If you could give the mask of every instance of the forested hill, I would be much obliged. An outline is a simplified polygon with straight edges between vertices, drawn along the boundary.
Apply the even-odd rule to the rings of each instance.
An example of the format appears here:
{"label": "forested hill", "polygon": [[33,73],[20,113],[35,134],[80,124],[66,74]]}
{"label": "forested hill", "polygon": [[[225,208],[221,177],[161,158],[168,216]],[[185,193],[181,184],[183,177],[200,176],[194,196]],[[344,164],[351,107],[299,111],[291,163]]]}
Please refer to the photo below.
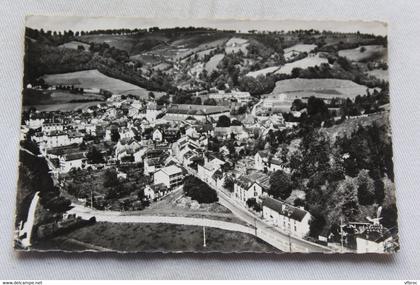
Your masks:
{"label": "forested hill", "polygon": [[[237,88],[255,95],[270,93],[274,89],[276,81],[293,78],[333,78],[350,80],[371,87],[380,87],[384,84],[383,80],[370,76],[367,72],[379,66],[387,68],[386,62],[380,61],[386,51],[386,37],[361,34],[343,34],[324,31],[261,32],[251,31],[244,33],[203,28],[182,28],[162,29],[156,28],[127,30],[127,29],[80,32],[66,31],[62,33],[26,28],[24,84],[39,84],[38,80],[41,75],[95,69],[104,74],[139,86],[152,91],[163,91],[175,94],[205,90],[212,88],[225,89]],[[339,55],[339,51],[353,49],[357,51],[345,54],[360,53],[356,48],[365,49],[364,45],[381,47],[369,62],[370,52],[365,52],[363,61],[354,60]],[[295,67],[290,71],[282,71],[281,67],[291,63]],[[303,46],[312,47],[304,51],[298,49]],[[293,53],[297,52],[296,56],[290,57],[289,49]],[[265,72],[271,69],[279,72]],[[250,73],[261,74],[254,77]]]}

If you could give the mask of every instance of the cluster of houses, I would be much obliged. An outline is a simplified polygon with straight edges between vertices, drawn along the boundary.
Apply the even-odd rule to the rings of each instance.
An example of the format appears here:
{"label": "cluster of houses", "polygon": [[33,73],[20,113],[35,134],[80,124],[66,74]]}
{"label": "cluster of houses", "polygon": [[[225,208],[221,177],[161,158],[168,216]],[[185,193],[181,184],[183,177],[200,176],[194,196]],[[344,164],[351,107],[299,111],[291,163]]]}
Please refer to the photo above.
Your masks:
{"label": "cluster of houses", "polygon": [[[143,163],[143,175],[149,176],[152,182],[144,188],[144,196],[151,201],[161,198],[181,186],[186,173],[195,175],[214,189],[224,189],[226,179],[233,179],[232,201],[243,207],[248,207],[247,202],[252,199],[261,206],[259,215],[270,225],[299,238],[303,238],[309,233],[311,214],[301,207],[295,207],[283,201],[274,199],[268,195],[270,173],[281,170],[287,173],[291,171],[280,158],[267,151],[258,151],[251,160],[254,164],[247,165],[245,170],[238,171],[230,160],[230,151],[241,152],[247,144],[258,136],[267,136],[269,132],[294,127],[284,120],[281,114],[270,115],[262,113],[256,114],[248,113],[239,121],[232,117],[228,107],[221,105],[213,106],[182,104],[170,104],[166,106],[158,106],[154,100],[144,101],[113,94],[107,101],[80,111],[64,112],[31,112],[22,127],[22,138],[28,138],[38,144],[41,154],[46,158],[53,174],[58,175],[67,173],[73,169],[81,169],[112,166],[120,164]],[[210,94],[210,98],[219,100],[232,99],[245,103],[250,103],[249,94],[237,91],[229,93]],[[235,146],[233,150],[223,146],[216,151],[209,151],[210,140],[216,139],[221,141],[234,139]],[[93,162],[88,159],[88,152],[94,146],[103,157],[103,162]],[[232,120],[229,126],[221,126],[217,123],[223,115]],[[273,107],[270,100],[266,100],[261,104],[268,108]],[[367,242],[359,240],[360,248]]]}

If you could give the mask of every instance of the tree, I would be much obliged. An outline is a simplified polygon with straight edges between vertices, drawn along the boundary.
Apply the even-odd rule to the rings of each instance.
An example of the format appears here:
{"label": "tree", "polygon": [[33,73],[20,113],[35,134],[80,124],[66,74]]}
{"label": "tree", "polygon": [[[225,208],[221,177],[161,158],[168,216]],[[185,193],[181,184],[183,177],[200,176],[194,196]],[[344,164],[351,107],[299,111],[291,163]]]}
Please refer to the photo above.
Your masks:
{"label": "tree", "polygon": [[372,178],[370,178],[367,170],[361,170],[356,178],[356,182],[358,186],[357,193],[358,199],[360,204],[363,205],[371,205],[374,201],[375,197],[375,193],[374,182]]}
{"label": "tree", "polygon": [[292,104],[291,109],[293,111],[299,111],[306,107],[306,104],[300,99],[295,99]]}
{"label": "tree", "polygon": [[254,209],[256,212],[260,212],[262,210],[261,206],[256,200],[256,198],[249,198],[246,202],[247,206],[250,208]]}
{"label": "tree", "polygon": [[230,118],[224,115],[223,115],[218,118],[218,121],[216,125],[218,127],[230,127],[231,123],[231,122]]}
{"label": "tree", "polygon": [[284,171],[280,170],[277,170],[271,175],[270,180],[270,187],[267,194],[271,195],[276,198],[280,198],[284,200],[288,198],[290,195],[292,191],[292,183],[289,175],[287,175]]}
{"label": "tree", "polygon": [[89,163],[94,164],[100,163],[104,163],[104,159],[102,153],[98,151],[96,147],[92,147],[87,153],[86,156],[88,160]]}
{"label": "tree", "polygon": [[218,200],[217,194],[215,190],[210,187],[199,179],[193,176],[187,176],[184,180],[184,187],[183,185],[184,192],[187,196],[192,197],[190,198],[197,201],[200,203],[210,203],[217,202]]}
{"label": "tree", "polygon": [[104,187],[114,187],[120,184],[119,183],[119,182],[116,171],[112,169],[109,169],[105,171],[104,176],[104,181],[103,183]]}
{"label": "tree", "polygon": [[111,140],[114,142],[118,142],[120,138],[120,135],[117,129],[112,129],[111,132]]}
{"label": "tree", "polygon": [[329,200],[328,211],[328,219],[331,223],[336,224],[340,224],[341,219],[346,222],[356,220],[357,216],[360,212],[356,186],[353,179],[347,179],[338,184],[337,189],[332,194]]}
{"label": "tree", "polygon": [[231,192],[235,191],[234,190],[234,180],[229,176],[225,178],[224,182],[223,187],[227,189]]}
{"label": "tree", "polygon": [[204,100],[204,103],[202,104],[207,105],[213,105],[213,106],[217,105],[217,104],[216,100],[212,98],[207,98],[209,99]]}

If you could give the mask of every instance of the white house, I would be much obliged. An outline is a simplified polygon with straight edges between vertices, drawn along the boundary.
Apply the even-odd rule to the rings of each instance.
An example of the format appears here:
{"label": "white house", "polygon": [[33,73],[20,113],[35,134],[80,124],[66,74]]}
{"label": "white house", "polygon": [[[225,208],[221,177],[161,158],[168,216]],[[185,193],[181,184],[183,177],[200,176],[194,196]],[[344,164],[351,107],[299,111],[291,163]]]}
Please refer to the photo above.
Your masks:
{"label": "white house", "polygon": [[378,253],[385,252],[388,243],[392,243],[392,237],[389,233],[389,231],[385,230],[382,227],[378,230],[367,230],[363,233],[356,236],[357,253]]}
{"label": "white house", "polygon": [[262,200],[263,218],[284,232],[296,237],[303,238],[309,233],[311,216],[309,212],[305,210],[301,207],[292,206],[284,202],[274,199],[270,197],[264,197]]}
{"label": "white house", "polygon": [[145,187],[144,192],[144,196],[149,200],[155,200],[160,198],[164,196],[169,190],[163,183],[159,183],[161,184],[148,185]]}
{"label": "white house", "polygon": [[58,123],[46,123],[42,125],[42,132],[47,133],[48,133],[52,131],[63,131],[64,126],[62,124]]}
{"label": "white house", "polygon": [[163,140],[163,131],[161,131],[161,130],[157,128],[153,131],[152,136],[153,141],[158,142],[162,142]]}
{"label": "white house", "polygon": [[221,160],[217,158],[213,158],[209,160],[206,156],[204,165],[202,165],[198,164],[197,173],[198,177],[203,181],[216,187],[217,181],[214,176],[215,172],[219,170],[220,170],[221,166],[225,164],[225,161]]}
{"label": "white house", "polygon": [[279,170],[281,170],[287,173],[290,173],[291,171],[280,159],[273,157],[271,157],[269,153],[266,151],[260,151],[255,154],[254,159],[254,165],[255,169],[263,171],[266,170],[272,172]]}
{"label": "white house", "polygon": [[171,189],[172,189],[182,184],[183,178],[183,176],[182,169],[174,165],[169,165],[171,166],[164,167],[154,173],[154,184],[158,184],[162,183],[167,187]]}
{"label": "white house", "polygon": [[259,172],[257,172],[247,175],[242,175],[237,178],[234,183],[234,198],[241,202],[241,203],[246,204],[246,201],[251,198],[255,198],[258,202],[261,196],[268,191],[270,186],[269,181],[269,176]]}
{"label": "white house", "polygon": [[83,154],[84,153],[75,153],[77,154],[72,154],[66,155],[60,158],[60,172],[62,173],[66,173],[70,171],[70,170],[74,168],[75,169],[81,168],[84,166],[85,158]]}
{"label": "white house", "polygon": [[145,116],[148,122],[153,123],[157,120],[156,119],[160,112],[156,103],[157,102],[149,102],[146,108],[146,114]]}

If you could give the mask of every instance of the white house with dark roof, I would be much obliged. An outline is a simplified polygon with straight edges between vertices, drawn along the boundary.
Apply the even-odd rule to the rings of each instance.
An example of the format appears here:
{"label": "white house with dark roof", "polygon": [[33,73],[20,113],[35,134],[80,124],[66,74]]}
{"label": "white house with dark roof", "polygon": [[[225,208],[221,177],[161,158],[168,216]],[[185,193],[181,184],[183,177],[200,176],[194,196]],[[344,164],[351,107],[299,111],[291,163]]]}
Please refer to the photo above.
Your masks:
{"label": "white house with dark roof", "polygon": [[205,182],[212,185],[213,186],[217,186],[217,180],[215,176],[214,175],[217,171],[221,169],[222,165],[226,162],[222,160],[214,157],[215,158],[208,159],[205,155],[205,160],[204,165],[202,165],[198,164],[197,169],[197,174],[200,179]]}
{"label": "white house with dark roof", "polygon": [[288,233],[293,236],[301,238],[305,237],[309,233],[310,227],[311,214],[305,210],[301,207],[296,207],[270,197],[264,197],[262,200],[262,204],[263,218],[270,223],[277,227],[282,231]]}
{"label": "white house with dark roof", "polygon": [[174,165],[169,165],[171,166],[164,167],[160,169],[154,173],[154,184],[158,184],[163,183],[167,188],[172,189],[182,184],[183,178],[183,176],[182,169]]}
{"label": "white house with dark roof", "polygon": [[241,203],[245,204],[248,199],[255,198],[258,202],[263,195],[263,194],[267,192],[270,186],[269,181],[269,176],[260,172],[256,172],[248,175],[241,175],[237,177],[234,183],[234,198],[241,202]]}
{"label": "white house with dark roof", "polygon": [[83,153],[74,153],[76,154],[71,154],[65,155],[60,158],[60,172],[62,173],[66,173],[70,171],[71,169],[75,169],[82,168],[86,159]]}

